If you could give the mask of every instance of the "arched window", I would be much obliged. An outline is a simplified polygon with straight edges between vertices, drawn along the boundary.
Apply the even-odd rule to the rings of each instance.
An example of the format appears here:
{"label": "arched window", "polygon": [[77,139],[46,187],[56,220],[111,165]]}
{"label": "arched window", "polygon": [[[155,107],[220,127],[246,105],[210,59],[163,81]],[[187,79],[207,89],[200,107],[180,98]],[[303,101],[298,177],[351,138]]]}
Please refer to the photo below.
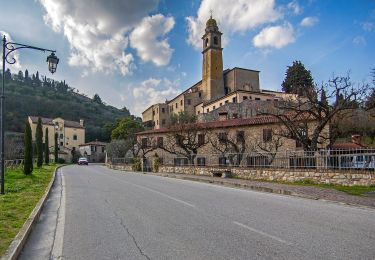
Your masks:
{"label": "arched window", "polygon": [[205,41],[205,47],[209,46],[208,45],[208,38],[206,38]]}
{"label": "arched window", "polygon": [[214,40],[214,45],[218,45],[218,39],[215,35]]}

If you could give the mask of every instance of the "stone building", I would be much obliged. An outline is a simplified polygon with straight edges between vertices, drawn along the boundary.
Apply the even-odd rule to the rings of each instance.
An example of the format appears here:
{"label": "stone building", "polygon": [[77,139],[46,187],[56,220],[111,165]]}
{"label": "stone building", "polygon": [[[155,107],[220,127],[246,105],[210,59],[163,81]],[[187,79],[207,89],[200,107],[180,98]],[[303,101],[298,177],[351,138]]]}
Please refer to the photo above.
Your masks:
{"label": "stone building", "polygon": [[270,101],[276,101],[288,98],[296,98],[295,95],[291,95],[280,92],[260,89],[259,71],[237,67],[230,69],[223,70],[223,51],[221,38],[222,34],[219,29],[215,20],[211,17],[207,22],[204,34],[202,37],[202,54],[203,58],[202,67],[202,79],[174,98],[166,102],[152,105],[142,113],[143,122],[145,126],[157,129],[165,127],[171,115],[181,112],[185,112],[196,115],[208,114],[227,104],[234,103],[241,104],[244,100],[259,101],[257,100]]}
{"label": "stone building", "polygon": [[[286,129],[274,116],[255,116],[247,118],[223,119],[212,121],[196,123],[182,126],[182,128],[177,127],[156,129],[141,132],[137,134],[138,142],[144,146],[155,148],[144,156],[146,160],[152,157],[156,154],[163,159],[163,164],[186,164],[191,163],[203,166],[206,165],[222,165],[228,163],[227,159],[231,157],[235,160],[239,160],[238,164],[248,164],[252,162],[248,160],[254,153],[258,159],[260,154],[265,160],[272,161],[268,156],[273,156],[277,153],[299,151],[303,151],[302,145],[294,140],[283,137],[279,134]],[[321,135],[319,148],[323,148],[327,145],[326,138],[329,135],[327,127]],[[311,135],[314,128],[314,121],[308,121],[308,135]],[[194,154],[194,148],[196,153],[192,159],[192,162],[188,162],[189,153]],[[177,145],[178,142],[184,142],[186,150]],[[182,160],[176,163],[175,159]],[[240,161],[238,156],[243,156]]]}
{"label": "stone building", "polygon": [[[58,135],[58,143],[59,149],[62,154],[68,154],[63,158],[68,161],[72,150],[78,150],[79,146],[80,145],[85,143],[85,133],[84,120],[81,119],[79,122],[75,121],[66,120],[62,118],[56,118],[54,119],[41,117],[42,123],[43,132],[43,136],[44,136],[46,128],[48,128],[48,135],[49,143],[50,147],[54,147],[54,137],[56,132]],[[35,141],[35,137],[36,129],[39,117],[35,116],[29,116],[28,118],[31,128],[33,141]],[[43,138],[44,143],[44,137]]]}
{"label": "stone building", "polygon": [[107,143],[98,141],[96,141],[98,140],[86,143],[79,145],[79,150],[81,155],[87,158],[89,162],[97,162],[95,163],[105,162],[106,148]]}

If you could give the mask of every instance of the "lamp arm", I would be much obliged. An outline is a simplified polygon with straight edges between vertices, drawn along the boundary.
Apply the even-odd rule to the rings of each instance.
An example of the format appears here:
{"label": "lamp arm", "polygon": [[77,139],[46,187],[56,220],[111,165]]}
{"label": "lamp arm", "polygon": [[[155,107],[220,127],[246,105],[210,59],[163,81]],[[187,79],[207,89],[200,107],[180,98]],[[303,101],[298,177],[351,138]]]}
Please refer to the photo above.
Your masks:
{"label": "lamp arm", "polygon": [[42,48],[37,47],[23,44],[12,42],[6,42],[5,45],[4,44],[6,50],[3,51],[9,50],[8,51],[4,57],[4,62],[5,60],[8,64],[12,64],[16,63],[16,61],[14,57],[8,57],[8,55],[17,50],[22,49],[31,49],[38,50],[43,52],[48,51],[53,53],[57,51],[53,50]]}

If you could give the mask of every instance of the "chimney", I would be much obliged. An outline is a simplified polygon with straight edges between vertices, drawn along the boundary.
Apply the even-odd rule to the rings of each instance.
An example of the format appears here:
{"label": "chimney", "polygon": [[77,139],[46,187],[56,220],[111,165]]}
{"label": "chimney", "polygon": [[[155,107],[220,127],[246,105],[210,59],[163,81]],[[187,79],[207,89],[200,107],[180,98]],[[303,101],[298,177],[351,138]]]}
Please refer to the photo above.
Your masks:
{"label": "chimney", "polygon": [[84,124],[84,120],[82,119],[80,119],[80,126],[82,126],[83,128]]}
{"label": "chimney", "polygon": [[359,144],[361,144],[361,135],[357,134],[355,134],[351,136],[352,140],[352,143]]}

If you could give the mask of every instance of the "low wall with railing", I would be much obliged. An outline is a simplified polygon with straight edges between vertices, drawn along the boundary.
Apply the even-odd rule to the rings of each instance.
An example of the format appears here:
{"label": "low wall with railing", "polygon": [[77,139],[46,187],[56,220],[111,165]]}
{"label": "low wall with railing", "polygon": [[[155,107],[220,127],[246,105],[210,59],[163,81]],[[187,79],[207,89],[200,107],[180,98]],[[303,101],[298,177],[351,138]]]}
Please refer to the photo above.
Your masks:
{"label": "low wall with railing", "polygon": [[375,185],[375,173],[370,171],[359,171],[351,170],[353,171],[331,170],[299,169],[294,169],[256,168],[234,167],[211,167],[205,166],[201,167],[197,166],[168,166],[164,165],[159,167],[159,173],[171,173],[195,175],[200,175],[213,176],[223,173],[227,176],[229,175],[233,177],[252,180],[281,181],[291,182],[300,181],[311,181],[315,183],[331,184],[335,184],[347,186],[360,185],[366,186]]}

